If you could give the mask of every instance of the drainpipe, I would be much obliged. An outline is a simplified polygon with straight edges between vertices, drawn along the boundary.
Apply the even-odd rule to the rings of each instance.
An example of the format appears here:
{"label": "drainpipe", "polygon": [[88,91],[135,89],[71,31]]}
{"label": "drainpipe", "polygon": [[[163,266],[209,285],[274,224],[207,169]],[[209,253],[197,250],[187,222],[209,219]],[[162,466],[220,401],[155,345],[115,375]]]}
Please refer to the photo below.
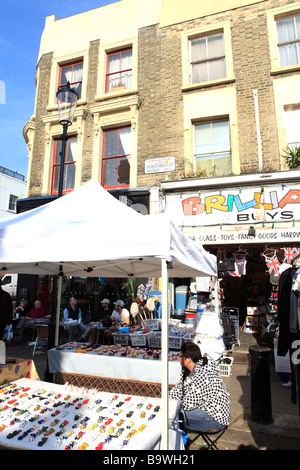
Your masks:
{"label": "drainpipe", "polygon": [[257,135],[258,153],[258,157],[259,171],[262,171],[263,167],[262,156],[261,137],[260,132],[259,113],[258,100],[258,91],[259,90],[255,89],[253,90],[254,102],[255,113],[256,131]]}

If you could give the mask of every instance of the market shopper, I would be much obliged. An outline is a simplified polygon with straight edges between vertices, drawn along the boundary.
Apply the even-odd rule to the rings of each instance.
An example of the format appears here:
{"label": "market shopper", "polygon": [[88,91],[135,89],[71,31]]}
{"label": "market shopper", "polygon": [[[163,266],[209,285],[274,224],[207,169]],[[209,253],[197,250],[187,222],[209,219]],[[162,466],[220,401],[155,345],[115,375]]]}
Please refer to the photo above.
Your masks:
{"label": "market shopper", "polygon": [[16,306],[15,314],[16,312],[16,318],[23,317],[27,315],[31,309],[29,304],[27,300],[22,299],[20,302],[20,304],[17,308]]}
{"label": "market shopper", "polygon": [[108,315],[111,316],[112,312],[112,308],[110,304],[110,300],[106,298],[104,298],[104,299],[100,301],[100,305],[99,318],[101,320]]}
{"label": "market shopper", "polygon": [[192,342],[183,344],[180,351],[180,363],[182,368],[179,383],[172,388],[169,394],[170,399],[180,400],[181,408],[183,412],[184,421],[188,429],[203,431],[212,430],[219,431],[229,424],[231,407],[230,396],[226,386],[223,380],[219,374],[216,362],[210,358],[202,355],[198,345]]}
{"label": "market shopper", "polygon": [[114,310],[112,314],[112,316],[116,324],[116,326],[121,326],[123,327],[130,326],[130,315],[129,311],[125,308],[124,307],[124,302],[120,299],[113,303],[114,305]]}
{"label": "market shopper", "polygon": [[[103,327],[109,327],[112,325],[112,321],[111,314],[112,314],[110,306],[110,300],[105,298],[100,302],[101,306],[98,317],[100,321],[101,320]],[[78,339],[83,342],[87,341],[90,343],[95,343],[96,333],[96,332],[94,327],[96,322],[91,322],[83,333]]]}
{"label": "market shopper", "polygon": [[124,302],[120,299],[119,299],[115,302],[113,302],[114,306],[114,310],[111,315],[112,322],[113,322],[112,326],[106,331],[105,336],[105,342],[109,344],[112,343],[112,334],[113,332],[117,332],[121,327],[129,327],[130,325],[130,315],[129,311],[125,308],[124,307]]}
{"label": "market shopper", "polygon": [[23,338],[23,334],[24,328],[31,328],[35,326],[35,320],[47,317],[47,313],[43,307],[40,300],[35,300],[34,304],[34,308],[33,308],[24,316],[20,319],[17,325],[16,329],[14,333],[16,343],[21,342],[22,342]]}
{"label": "market shopper", "polygon": [[64,310],[64,324],[66,329],[71,331],[71,338],[76,340],[81,337],[84,333],[86,329],[86,325],[82,324],[82,313],[77,303],[77,299],[72,295],[69,300],[69,304]]}
{"label": "market shopper", "polygon": [[4,331],[7,324],[12,324],[13,315],[13,311],[12,300],[10,294],[2,289],[2,282],[0,279],[0,340],[4,339],[3,338]]}

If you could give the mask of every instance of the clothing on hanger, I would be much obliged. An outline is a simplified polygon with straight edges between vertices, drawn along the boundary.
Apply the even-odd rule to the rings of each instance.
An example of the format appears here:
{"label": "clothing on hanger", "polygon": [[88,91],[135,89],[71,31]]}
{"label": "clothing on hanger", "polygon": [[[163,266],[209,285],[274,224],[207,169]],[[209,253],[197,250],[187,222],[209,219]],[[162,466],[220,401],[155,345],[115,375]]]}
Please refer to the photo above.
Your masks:
{"label": "clothing on hanger", "polygon": [[271,258],[268,257],[264,255],[266,264],[270,275],[279,275],[279,270],[281,265],[276,255],[275,255]]}
{"label": "clothing on hanger", "polygon": [[293,274],[297,270],[293,267],[289,267],[280,275],[278,291],[278,300],[277,305],[278,317],[280,328],[279,328],[278,351],[278,356],[285,356],[290,349],[291,345],[290,317],[290,308],[291,294]]}
{"label": "clothing on hanger", "polygon": [[292,274],[292,281],[290,301],[290,329],[291,333],[295,333],[299,332],[298,310],[300,306],[299,292],[298,289],[300,289],[300,268],[297,268]]}
{"label": "clothing on hanger", "polygon": [[276,254],[278,250],[273,248],[269,248],[268,245],[265,245],[265,250],[259,255],[262,257],[273,258]]}
{"label": "clothing on hanger", "polygon": [[233,254],[234,258],[235,266],[235,273],[239,276],[246,275],[246,267],[247,261],[246,256],[237,255]]}
{"label": "clothing on hanger", "polygon": [[300,267],[300,254],[298,254],[292,261],[292,266],[295,267]]}

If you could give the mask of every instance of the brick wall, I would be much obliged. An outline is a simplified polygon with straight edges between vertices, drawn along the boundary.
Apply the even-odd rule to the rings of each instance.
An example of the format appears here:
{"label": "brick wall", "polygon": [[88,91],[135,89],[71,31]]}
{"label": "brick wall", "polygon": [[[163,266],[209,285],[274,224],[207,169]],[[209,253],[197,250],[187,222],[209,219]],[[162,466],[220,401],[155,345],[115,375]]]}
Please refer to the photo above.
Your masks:
{"label": "brick wall", "polygon": [[263,169],[276,171],[280,169],[277,129],[273,94],[272,79],[269,72],[271,68],[266,18],[264,6],[272,6],[272,1],[264,4],[257,4],[247,8],[239,9],[233,12],[231,21],[232,43],[234,70],[236,81],[238,121],[239,153],[242,172],[252,172],[258,170],[258,152],[253,90],[257,89],[260,128],[262,147]]}
{"label": "brick wall", "polygon": [[[92,174],[93,143],[93,134],[94,120],[92,114],[88,112],[85,123],[85,129],[83,137],[84,141],[83,142],[82,169],[81,182],[83,183],[87,181],[91,178]],[[88,73],[87,94],[87,108],[91,105],[95,103],[95,98],[97,87],[98,58],[99,54],[99,40],[90,42],[89,53]]]}
{"label": "brick wall", "polygon": [[41,118],[46,114],[46,106],[48,105],[50,84],[50,76],[52,61],[52,53],[50,53],[42,56],[39,62],[39,78],[36,105],[36,112],[35,129],[32,154],[32,160],[29,193],[29,197],[40,196],[42,193],[42,177],[44,169],[45,145],[45,126]]}
{"label": "brick wall", "polygon": [[176,174],[180,175],[183,171],[183,112],[181,88],[181,60],[180,37],[175,29],[161,32],[157,25],[139,31],[139,55],[138,59],[139,69],[139,77],[138,86],[141,103],[138,116],[138,185],[157,185],[166,176],[162,173],[148,175],[144,175],[144,165],[146,159],[175,156],[176,164]]}

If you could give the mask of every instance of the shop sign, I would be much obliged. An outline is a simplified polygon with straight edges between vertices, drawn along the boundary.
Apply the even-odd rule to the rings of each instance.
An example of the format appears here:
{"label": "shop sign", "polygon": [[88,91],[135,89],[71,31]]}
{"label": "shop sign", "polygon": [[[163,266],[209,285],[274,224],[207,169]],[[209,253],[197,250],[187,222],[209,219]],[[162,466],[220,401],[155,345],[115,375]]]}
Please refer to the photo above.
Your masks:
{"label": "shop sign", "polygon": [[174,155],[169,157],[163,158],[159,158],[148,160],[145,161],[145,174],[157,173],[173,171],[175,170],[175,159]]}
{"label": "shop sign", "polygon": [[178,226],[203,226],[233,224],[250,224],[256,221],[260,221],[268,223],[282,222],[286,222],[300,219],[300,193],[299,186],[285,184],[287,185],[274,185],[267,187],[248,187],[228,189],[204,190],[186,193],[176,194],[166,194],[166,200],[165,213],[169,215]]}
{"label": "shop sign", "polygon": [[259,229],[255,227],[255,237],[248,236],[248,230],[238,230],[226,231],[217,229],[213,231],[201,231],[201,228],[197,231],[189,231],[185,229],[184,233],[192,240],[203,245],[241,244],[250,244],[266,243],[264,244],[273,243],[300,243],[300,228],[294,228],[296,227],[281,229]]}

